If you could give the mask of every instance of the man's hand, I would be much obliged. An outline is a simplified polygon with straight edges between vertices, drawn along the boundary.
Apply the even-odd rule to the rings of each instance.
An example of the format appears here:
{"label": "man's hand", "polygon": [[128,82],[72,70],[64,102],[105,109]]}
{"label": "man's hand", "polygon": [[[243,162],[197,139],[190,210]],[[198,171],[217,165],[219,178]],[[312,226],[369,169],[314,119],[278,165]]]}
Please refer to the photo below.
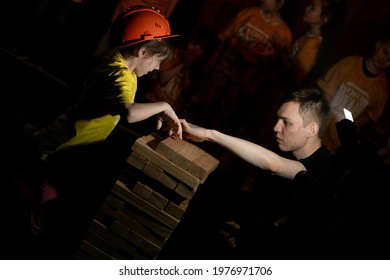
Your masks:
{"label": "man's hand", "polygon": [[183,134],[185,139],[189,139],[197,142],[201,142],[207,140],[207,129],[189,123],[184,119],[180,119],[181,124],[183,129]]}

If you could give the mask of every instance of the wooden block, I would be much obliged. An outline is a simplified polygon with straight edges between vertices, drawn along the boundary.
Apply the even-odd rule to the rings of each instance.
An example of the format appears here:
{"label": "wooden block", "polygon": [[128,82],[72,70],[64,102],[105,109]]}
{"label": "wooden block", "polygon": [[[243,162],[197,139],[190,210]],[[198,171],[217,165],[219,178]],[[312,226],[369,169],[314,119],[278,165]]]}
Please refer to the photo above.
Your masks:
{"label": "wooden block", "polygon": [[117,246],[114,244],[107,242],[107,235],[109,231],[105,225],[94,219],[93,219],[89,227],[89,231],[94,234],[100,237],[102,239],[101,240],[98,245],[95,245],[99,250],[110,256],[110,257],[115,259],[117,257],[114,257],[116,253],[114,252],[117,250]]}
{"label": "wooden block", "polygon": [[191,174],[200,179],[202,183],[204,182],[207,177],[211,172],[215,170],[218,165],[219,161],[207,153],[202,149],[193,144],[181,139],[169,137],[161,141],[157,144],[156,151],[171,161],[176,165],[183,169],[188,171]]}
{"label": "wooden block", "polygon": [[145,143],[152,149],[155,150],[160,142],[161,140],[153,134],[149,134],[149,135],[144,136],[140,138],[138,139],[140,139]]}
{"label": "wooden block", "polygon": [[185,170],[187,170],[187,169],[191,163],[193,161],[200,156],[205,153],[203,150],[196,146],[192,144],[188,143],[189,144],[185,146],[178,150],[177,151],[176,153],[172,155],[172,157],[171,161],[180,167]]}
{"label": "wooden block", "polygon": [[155,150],[160,154],[166,158],[171,161],[174,154],[185,146],[189,145],[190,144],[186,141],[178,138],[175,138],[169,137],[159,142]]}
{"label": "wooden block", "polygon": [[93,257],[88,254],[84,251],[80,250],[80,247],[76,252],[74,256],[74,259],[77,260],[95,260],[97,259]]}
{"label": "wooden block", "polygon": [[107,232],[104,237],[111,243],[115,245],[119,248],[123,250],[125,252],[133,256],[137,259],[146,259],[145,257],[140,254],[135,246],[129,243],[124,239],[110,232]]}
{"label": "wooden block", "polygon": [[148,234],[142,234],[144,235],[146,239],[153,240],[154,244],[159,244],[160,242],[156,240],[155,242],[152,237],[151,239],[151,233],[157,239],[163,241],[161,242],[165,242],[167,238],[169,238],[173,231],[173,229],[169,228],[158,221],[154,220],[149,217],[144,215],[144,213],[139,213],[139,211],[134,211],[130,209],[123,209],[124,213],[130,217],[134,218],[141,225],[148,230]]}
{"label": "wooden block", "polygon": [[[90,243],[86,240],[84,240],[85,243],[81,243],[80,247],[75,258],[76,259],[81,259],[79,258],[92,260],[94,259],[103,260],[108,259],[119,260],[121,259],[124,260],[129,258],[117,252],[118,248],[110,243],[103,240],[102,243],[97,246],[93,244],[87,244]],[[87,250],[91,253],[95,254],[94,258],[89,254],[82,250]],[[96,253],[98,254],[100,255],[96,255]]]}
{"label": "wooden block", "polygon": [[124,201],[116,197],[111,196],[113,195],[109,195],[107,196],[105,201],[110,205],[116,209],[120,210],[121,209],[124,207],[125,203]]}
{"label": "wooden block", "polygon": [[180,182],[177,186],[174,191],[179,195],[184,198],[188,200],[191,200],[195,193],[196,189],[192,189],[187,186],[184,184]]}
{"label": "wooden block", "polygon": [[125,240],[126,240],[132,244],[137,247],[141,246],[145,239],[145,237],[133,231],[129,231],[129,233],[125,236]]}
{"label": "wooden block", "polygon": [[80,245],[80,250],[84,251],[96,259],[101,260],[111,260],[115,259],[103,251],[84,240],[83,240]]}
{"label": "wooden block", "polygon": [[193,161],[192,161],[187,169],[188,172],[196,177],[200,179],[201,183],[203,183],[210,173],[214,171],[217,167],[219,163],[219,161],[208,153],[204,153],[201,155]]}
{"label": "wooden block", "polygon": [[178,183],[176,180],[167,174],[166,173],[162,173],[158,179],[159,182],[168,188],[168,189],[173,190],[175,189]]}
{"label": "wooden block", "polygon": [[[130,244],[124,239],[107,229],[107,227],[98,221],[93,219],[89,226],[89,230],[102,238],[102,244],[99,245],[99,251],[104,252],[102,248],[104,247],[109,248],[121,248],[122,250],[136,259],[148,259],[140,254],[138,253],[136,247]],[[123,258],[120,253],[115,253],[119,258]],[[107,242],[110,243],[102,246],[103,242]],[[103,256],[98,256],[99,260]],[[114,252],[111,253],[114,254]]]}
{"label": "wooden block", "polygon": [[153,189],[146,185],[138,181],[137,181],[133,189],[132,190],[135,194],[144,199],[147,200],[149,199],[153,192]]}
{"label": "wooden block", "polygon": [[102,238],[116,246],[120,248],[137,259],[146,259],[146,258],[137,252],[137,248],[127,242],[122,238],[115,234],[109,231],[106,226],[105,226],[96,220],[94,219],[91,223],[89,228],[94,232],[99,235],[103,237]]}
{"label": "wooden block", "polygon": [[104,203],[103,203],[100,208],[101,211],[114,219],[119,221],[121,223],[126,226],[130,229],[137,232],[142,235],[147,235],[148,231],[147,229],[140,224],[133,218],[129,217],[127,214],[122,211],[116,209],[112,209],[108,204]]}
{"label": "wooden block", "polygon": [[156,246],[156,245],[152,243],[147,240],[146,240],[141,244],[140,248],[139,246],[140,251],[144,252],[144,253],[153,258],[155,258],[160,251],[162,249]]}
{"label": "wooden block", "polygon": [[178,206],[177,204],[172,202],[172,201],[169,202],[165,210],[166,212],[175,217],[178,219],[181,219],[186,210],[188,205],[188,201],[186,200],[179,204]]}
{"label": "wooden block", "polygon": [[[112,216],[118,219],[118,222],[129,228],[130,230],[128,234],[130,234],[130,232],[134,232],[146,239],[146,238],[158,245],[163,245],[162,244],[171,233],[169,230],[167,234],[164,230],[163,234],[159,234],[164,240],[162,241],[156,238],[156,234],[151,230],[147,228],[140,223],[135,218],[139,219],[138,216],[130,212],[125,213],[121,211],[112,211],[104,202],[101,208],[106,212],[111,212],[108,215]],[[154,224],[149,225],[156,231],[160,233],[162,230],[157,228],[159,227]]]}
{"label": "wooden block", "polygon": [[140,170],[142,170],[147,162],[147,160],[138,154],[132,151],[127,159],[127,163],[128,163],[132,166]]}
{"label": "wooden block", "polygon": [[127,236],[128,232],[129,234],[130,229],[121,223],[117,221],[114,221],[110,228],[111,231],[120,236],[123,237]]}
{"label": "wooden block", "polygon": [[112,258],[117,259],[122,259],[125,257],[123,256],[118,254],[118,247],[111,243],[105,240],[102,240],[101,244],[97,247],[101,250],[112,257]]}
{"label": "wooden block", "polygon": [[[109,215],[103,212],[102,209],[102,205],[105,204],[105,205],[107,204],[103,202],[100,207],[100,208],[99,212],[98,210],[94,218],[96,220],[105,225],[110,225],[114,219]],[[116,208],[115,211],[118,211]],[[111,208],[113,207],[109,207],[107,208]]]}
{"label": "wooden block", "polygon": [[150,162],[148,162],[145,166],[143,170],[144,173],[153,179],[159,182],[165,186],[172,190],[176,187],[178,182],[176,181],[167,174],[165,174],[163,170],[157,166]]}
{"label": "wooden block", "polygon": [[175,228],[179,221],[177,219],[146,201],[140,198],[128,189],[123,183],[118,180],[114,186],[112,192],[137,208],[143,211],[152,217],[164,224],[170,228]]}
{"label": "wooden block", "polygon": [[108,230],[107,227],[95,219],[93,219],[90,224],[89,227],[90,230],[96,234],[100,236],[104,237],[105,232]]}
{"label": "wooden block", "polygon": [[97,247],[101,244],[102,240],[101,236],[98,235],[90,230],[89,231],[88,229],[83,238],[85,240],[91,244]]}
{"label": "wooden block", "polygon": [[169,201],[167,198],[155,191],[154,191],[148,199],[147,201],[159,209],[164,210]]}
{"label": "wooden block", "polygon": [[132,150],[137,153],[142,155],[144,157],[149,161],[162,169],[169,174],[176,178],[180,181],[194,188],[200,184],[200,180],[191,174],[184,170],[179,167],[155,151],[151,148],[145,140],[141,137],[136,140],[132,146]]}
{"label": "wooden block", "polygon": [[148,162],[145,166],[143,170],[144,173],[150,177],[158,181],[158,179],[161,175],[163,172],[163,170],[156,165],[150,162]]}

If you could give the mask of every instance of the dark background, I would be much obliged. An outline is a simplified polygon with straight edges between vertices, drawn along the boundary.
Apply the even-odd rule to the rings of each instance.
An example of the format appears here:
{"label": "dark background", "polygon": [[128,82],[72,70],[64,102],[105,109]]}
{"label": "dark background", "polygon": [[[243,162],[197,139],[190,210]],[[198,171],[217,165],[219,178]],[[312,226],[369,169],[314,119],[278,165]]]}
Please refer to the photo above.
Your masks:
{"label": "dark background", "polygon": [[[0,258],[20,259],[49,258],[53,257],[39,241],[28,235],[20,204],[23,204],[23,197],[17,196],[14,189],[10,188],[18,177],[23,165],[21,161],[23,150],[23,144],[18,137],[23,124],[30,123],[39,128],[49,123],[72,102],[93,57],[97,47],[111,23],[110,19],[118,1],[110,0],[86,0],[80,5],[69,0],[55,1],[22,0],[18,1],[3,1],[0,11],[0,86],[1,95],[0,116],[1,142],[1,186],[3,190],[1,197],[1,238],[5,241]],[[324,48],[315,69],[317,75],[321,75],[340,58],[349,55],[363,55],[370,51],[379,34],[390,26],[390,6],[388,0],[346,0],[342,2],[340,13],[334,20],[324,35]],[[211,39],[243,8],[258,4],[253,0],[195,0],[180,0],[170,18],[172,30],[185,36],[189,36],[197,30],[203,30]],[[295,38],[306,29],[301,20],[304,9],[312,1],[308,0],[287,0],[283,13],[284,18],[289,25]],[[148,77],[140,79],[140,92],[148,83]]]}

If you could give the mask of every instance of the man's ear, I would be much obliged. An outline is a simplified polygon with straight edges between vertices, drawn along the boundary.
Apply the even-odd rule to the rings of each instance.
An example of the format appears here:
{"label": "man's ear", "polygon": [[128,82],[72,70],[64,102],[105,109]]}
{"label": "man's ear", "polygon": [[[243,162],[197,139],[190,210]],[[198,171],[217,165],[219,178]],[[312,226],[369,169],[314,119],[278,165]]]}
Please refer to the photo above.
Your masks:
{"label": "man's ear", "polygon": [[309,126],[308,129],[308,136],[311,137],[312,137],[318,134],[319,128],[319,127],[318,123],[314,122],[312,122],[307,126]]}

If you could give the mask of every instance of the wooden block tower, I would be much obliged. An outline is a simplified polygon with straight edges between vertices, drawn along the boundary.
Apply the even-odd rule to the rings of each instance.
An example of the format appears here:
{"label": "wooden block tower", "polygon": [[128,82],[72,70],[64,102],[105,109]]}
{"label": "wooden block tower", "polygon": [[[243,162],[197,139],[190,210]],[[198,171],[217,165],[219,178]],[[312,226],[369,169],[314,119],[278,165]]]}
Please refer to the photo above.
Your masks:
{"label": "wooden block tower", "polygon": [[217,168],[219,161],[209,154],[195,145],[184,140],[171,138],[162,139],[156,135],[151,134],[136,139],[132,147],[131,152],[127,160],[127,166],[125,174],[117,180],[110,193],[102,204],[98,213],[92,221],[75,257],[79,259],[155,259],[181,219],[200,184],[204,183],[209,174]]}

